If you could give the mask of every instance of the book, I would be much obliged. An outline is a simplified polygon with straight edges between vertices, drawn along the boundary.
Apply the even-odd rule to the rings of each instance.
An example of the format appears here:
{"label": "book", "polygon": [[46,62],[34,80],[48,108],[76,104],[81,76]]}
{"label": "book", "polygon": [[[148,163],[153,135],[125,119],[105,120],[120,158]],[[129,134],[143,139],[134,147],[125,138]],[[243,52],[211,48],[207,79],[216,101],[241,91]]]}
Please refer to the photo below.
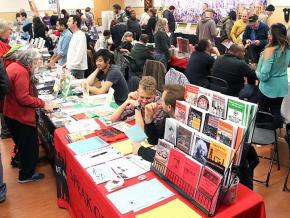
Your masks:
{"label": "book", "polygon": [[180,124],[177,131],[177,142],[176,147],[183,151],[184,152],[188,154],[190,154],[192,142],[193,137],[194,139],[194,134],[195,134],[194,130],[187,126],[183,124]]}
{"label": "book", "polygon": [[196,160],[203,165],[205,165],[207,161],[207,157],[210,145],[210,143],[211,139],[205,135],[204,135],[200,133],[196,133],[195,136],[194,143],[193,141],[191,156]]}
{"label": "book", "polygon": [[210,106],[210,110],[209,110],[212,114],[225,119],[226,118],[227,104],[228,98],[227,96],[217,92],[213,92],[213,94],[212,101]]}
{"label": "book", "polygon": [[233,162],[235,165],[239,165],[240,164],[243,148],[245,142],[244,137],[246,133],[246,128],[242,127],[243,126],[238,126],[236,136],[236,141],[234,147],[233,147],[235,152],[234,154],[235,156],[232,155],[232,158],[234,158]]}
{"label": "book", "polygon": [[226,170],[229,166],[232,155],[234,154],[233,149],[215,140],[211,140],[210,144],[209,153],[208,151],[207,161],[206,165],[213,169],[217,172],[221,174],[224,174]]}
{"label": "book", "polygon": [[176,145],[177,132],[178,124],[176,120],[172,118],[166,118],[165,126],[164,139],[174,145]]}
{"label": "book", "polygon": [[227,120],[228,120],[237,124],[247,127],[249,120],[249,113],[250,115],[249,107],[249,103],[246,102],[238,99],[236,98],[229,98],[228,103],[227,116]]}
{"label": "book", "polygon": [[206,166],[205,166],[202,171],[199,182],[198,183],[194,199],[207,210],[210,214],[214,213],[216,206],[219,194],[219,192],[222,180],[222,176],[213,170]]}
{"label": "book", "polygon": [[79,133],[70,133],[72,134],[68,134],[65,136],[69,143],[77,142],[78,141],[85,140],[85,139],[84,135],[83,135]]}
{"label": "book", "polygon": [[234,145],[236,140],[237,124],[230,122],[226,120],[219,119],[218,123],[218,127],[216,140],[230,147],[234,147]]}
{"label": "book", "polygon": [[[158,144],[156,146],[156,152],[155,159],[158,163],[158,164],[163,166],[159,166],[161,167],[167,167],[169,156],[170,151],[174,146],[174,145],[170,143],[163,139],[159,139],[158,142]],[[157,167],[157,164],[156,165]]]}
{"label": "book", "polygon": [[104,141],[98,137],[95,137],[84,140],[75,142],[74,142],[67,145],[75,154],[80,154],[92,152],[98,149],[103,147],[108,146],[108,143]]}
{"label": "book", "polygon": [[170,151],[169,157],[166,174],[165,176],[171,181],[177,185],[183,185],[181,184],[177,184],[181,182],[180,178],[182,177],[182,171],[185,159],[186,158],[184,153],[181,151],[175,148],[172,148]]}
{"label": "book", "polygon": [[214,139],[216,139],[217,135],[218,125],[219,118],[216,116],[209,113],[206,113],[202,133]]}
{"label": "book", "polygon": [[186,156],[183,166],[181,177],[187,184],[185,186],[181,187],[183,191],[184,191],[188,194],[193,198],[195,193],[196,188],[201,172],[203,165],[201,164],[197,161],[188,156]]}
{"label": "book", "polygon": [[99,125],[94,119],[90,118],[91,119],[84,119],[76,121],[75,121],[65,124],[65,126],[70,133],[82,132],[87,131],[91,131],[100,130],[100,126]]}
{"label": "book", "polygon": [[198,107],[207,111],[209,111],[210,107],[210,106],[212,103],[212,99],[213,91],[200,87],[199,89],[197,101],[197,107]]}
{"label": "book", "polygon": [[185,101],[191,104],[192,105],[196,106],[197,104],[197,99],[199,90],[199,86],[196,86],[192,84],[188,84],[185,86],[185,90],[184,97]]}
{"label": "book", "polygon": [[83,168],[87,168],[100,164],[116,159],[123,157],[123,156],[121,153],[111,146],[107,146],[98,149],[93,152],[80,154],[75,156],[75,157]]}
{"label": "book", "polygon": [[84,113],[77,113],[79,114],[75,114],[71,116],[72,118],[78,121],[79,120],[85,119],[89,119],[91,117],[89,117]]}
{"label": "book", "polygon": [[141,142],[147,139],[148,138],[144,131],[139,125],[135,124],[134,126],[129,127],[125,133],[128,138],[133,142]]}
{"label": "book", "polygon": [[191,105],[190,106],[188,114],[187,125],[198,131],[201,131],[203,127],[204,117],[205,119],[205,114],[206,112],[201,109]]}
{"label": "book", "polygon": [[183,101],[176,100],[178,101],[176,101],[175,114],[175,119],[181,122],[182,123],[187,124],[188,115],[189,109],[189,104]]}

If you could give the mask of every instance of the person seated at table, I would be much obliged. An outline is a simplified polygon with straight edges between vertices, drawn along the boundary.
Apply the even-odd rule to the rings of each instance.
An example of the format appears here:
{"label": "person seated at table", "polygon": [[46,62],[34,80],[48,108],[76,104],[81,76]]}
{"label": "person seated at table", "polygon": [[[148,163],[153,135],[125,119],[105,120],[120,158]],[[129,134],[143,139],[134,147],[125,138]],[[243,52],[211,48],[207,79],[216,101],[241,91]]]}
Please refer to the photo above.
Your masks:
{"label": "person seated at table", "polygon": [[122,41],[120,45],[117,49],[118,52],[123,53],[127,53],[131,52],[132,47],[133,47],[132,43],[134,39],[133,37],[133,33],[128,31],[126,32],[125,32],[121,40]]}
{"label": "person seated at table", "polygon": [[244,86],[244,77],[248,78],[248,84],[254,84],[257,78],[255,72],[255,64],[248,65],[244,60],[245,53],[245,49],[243,45],[237,44],[233,44],[229,49],[228,53],[224,55],[217,58],[213,66],[213,71],[212,75],[221,79],[227,81],[229,88],[226,94],[237,97]]}
{"label": "person seated at table", "polygon": [[197,85],[199,86],[206,87],[208,82],[207,79],[211,72],[211,70],[215,60],[211,55],[212,52],[219,56],[219,53],[217,48],[212,46],[212,44],[210,40],[206,39],[201,39],[195,47],[195,52],[192,53],[185,71],[185,75],[191,84]]}
{"label": "person seated at table", "polygon": [[119,67],[113,64],[112,65],[113,54],[109,50],[105,49],[101,49],[95,54],[95,58],[97,69],[83,82],[82,87],[87,85],[90,93],[95,95],[100,94],[104,94],[108,92],[111,87],[115,90],[114,94],[115,102],[119,105],[126,101],[128,94],[128,88],[125,79],[120,71]]}
{"label": "person seated at table", "polygon": [[[154,102],[160,105],[160,97],[157,93],[157,83],[153,76],[145,76],[139,81],[139,86],[137,91],[129,93],[127,100],[121,105],[118,109],[110,118],[111,121],[114,122],[122,120],[131,119],[135,117],[136,124],[138,124],[144,130],[144,118],[145,106],[150,103]],[[154,113],[154,123],[158,126],[164,118],[165,114],[160,106]]]}
{"label": "person seated at table", "polygon": [[138,42],[136,42],[132,49],[130,54],[131,56],[135,61],[137,66],[135,67],[137,68],[136,71],[139,72],[143,72],[143,68],[147,59],[148,59],[152,60],[153,58],[152,54],[150,50],[146,45],[148,42],[149,38],[147,34],[141,34],[140,39]]}
{"label": "person seated at table", "polygon": [[94,47],[94,49],[96,52],[101,49],[108,49],[110,50],[113,43],[111,36],[111,34],[110,30],[104,30],[103,34],[97,41]]}
{"label": "person seated at table", "polygon": [[50,113],[53,109],[50,105],[39,98],[37,98],[32,78],[34,78],[34,71],[37,66],[41,56],[38,51],[31,49],[23,51],[19,51],[15,54],[17,61],[10,64],[6,69],[10,85],[10,91],[6,96],[4,102],[4,109],[3,113],[6,124],[11,133],[13,140],[17,147],[19,153],[20,167],[18,181],[20,183],[25,183],[39,180],[44,178],[44,174],[34,171],[38,160],[39,148],[36,124],[36,108],[42,108]]}
{"label": "person seated at table", "polygon": [[[175,110],[176,100],[184,100],[184,94],[185,88],[180,85],[165,85],[163,90],[164,90],[162,94],[161,101],[162,108],[166,115],[162,121],[160,126],[156,126],[154,122],[154,113],[160,106],[156,103],[150,103],[145,106],[145,112],[144,119],[145,123],[144,130],[148,138],[148,143],[154,145],[158,144],[158,139],[162,139],[164,137],[165,127],[166,118],[168,117],[175,118]],[[151,148],[146,148],[142,146],[138,143],[133,143],[133,154],[137,154],[143,158],[148,161],[153,162],[154,157],[156,152],[157,151]]]}

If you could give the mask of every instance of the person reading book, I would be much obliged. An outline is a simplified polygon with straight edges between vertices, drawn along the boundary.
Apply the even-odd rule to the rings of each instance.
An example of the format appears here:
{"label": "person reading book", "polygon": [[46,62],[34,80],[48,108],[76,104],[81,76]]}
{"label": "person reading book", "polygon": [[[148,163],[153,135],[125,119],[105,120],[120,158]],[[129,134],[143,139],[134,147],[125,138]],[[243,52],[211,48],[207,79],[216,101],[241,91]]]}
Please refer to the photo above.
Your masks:
{"label": "person reading book", "polygon": [[[175,114],[175,106],[177,100],[184,100],[184,96],[185,88],[180,85],[165,85],[163,90],[164,90],[162,95],[161,102],[162,108],[166,115],[162,120],[161,125],[157,126],[154,122],[154,114],[159,108],[158,104],[154,103],[147,104],[145,107],[145,111],[144,122],[145,122],[144,129],[145,132],[148,137],[149,144],[157,145],[159,139],[164,138],[165,126],[165,122],[168,117],[174,118]],[[142,146],[138,143],[133,143],[133,154],[137,154],[143,158],[148,161],[153,162],[154,157],[156,152],[153,148],[146,148]]]}
{"label": "person reading book", "polygon": [[[135,116],[135,120],[138,125],[144,130],[144,123],[145,107],[147,104],[154,103],[160,105],[160,97],[157,92],[157,83],[153,76],[145,76],[139,81],[139,86],[137,91],[129,93],[127,100],[121,105],[118,109],[109,119],[113,122],[130,119]],[[164,119],[165,114],[162,109],[161,106],[158,106],[158,110],[157,108],[153,116],[154,118],[154,123],[158,125],[160,121]]]}
{"label": "person reading book", "polygon": [[112,55],[109,50],[105,49],[101,49],[95,54],[95,58],[97,69],[83,82],[82,87],[87,86],[88,92],[94,95],[103,94],[108,92],[111,87],[115,90],[114,94],[115,102],[120,105],[125,102],[128,94],[128,89],[127,84],[124,77],[121,72],[117,65],[111,64],[112,60]]}

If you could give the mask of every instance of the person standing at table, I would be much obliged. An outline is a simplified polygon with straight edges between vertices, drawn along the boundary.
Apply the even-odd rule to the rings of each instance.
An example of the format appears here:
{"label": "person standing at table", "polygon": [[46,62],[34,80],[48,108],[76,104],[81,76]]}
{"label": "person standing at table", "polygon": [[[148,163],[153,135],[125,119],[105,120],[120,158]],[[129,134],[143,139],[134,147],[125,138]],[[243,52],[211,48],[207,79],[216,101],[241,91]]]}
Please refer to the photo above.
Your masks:
{"label": "person standing at table", "polygon": [[154,38],[153,34],[155,30],[156,26],[157,19],[156,14],[157,14],[157,10],[153,8],[150,8],[148,13],[150,17],[148,21],[147,25],[145,29],[146,34],[149,36],[149,42],[152,43],[154,42]]}
{"label": "person standing at table", "polygon": [[112,64],[112,55],[110,51],[106,49],[100,49],[95,55],[95,59],[97,68],[86,80],[87,86],[88,84],[88,89],[90,93],[96,95],[100,94],[104,94],[108,92],[110,88],[113,88],[115,92],[114,93],[115,102],[119,105],[125,102],[127,98],[128,94],[128,88],[125,79],[117,65]]}
{"label": "person standing at table", "polygon": [[167,19],[163,18],[159,18],[156,24],[156,27],[154,35],[155,49],[155,51],[154,56],[155,60],[162,62],[164,65],[166,70],[170,57],[169,49],[170,47],[170,39],[168,35],[167,36],[168,30],[168,28]]}
{"label": "person standing at table", "polygon": [[260,22],[261,22],[267,25],[267,26],[271,26],[269,24],[269,18],[271,17],[275,10],[275,7],[271,4],[270,4],[265,8],[265,12],[261,13],[258,18]]}
{"label": "person standing at table", "polygon": [[205,17],[200,20],[197,25],[196,31],[196,35],[197,35],[199,40],[204,39],[208,39],[213,43],[211,44],[215,45],[215,41],[214,39],[217,35],[218,32],[217,29],[215,21],[213,20],[214,10],[212,9],[207,9],[205,12]]}
{"label": "person standing at table", "polygon": [[163,12],[163,18],[166,18],[168,22],[169,33],[170,31],[171,35],[172,33],[173,35],[176,28],[175,18],[173,13],[174,13],[175,8],[172,4],[170,7]]}
{"label": "person standing at table", "polygon": [[201,39],[195,47],[195,52],[192,53],[185,71],[185,75],[190,83],[196,85],[200,86],[205,87],[209,84],[208,83],[207,77],[210,75],[212,67],[214,63],[215,59],[211,55],[212,52],[215,52],[219,57],[219,53],[217,49],[218,48],[213,48],[211,41],[206,39]]}
{"label": "person standing at table", "polygon": [[88,68],[87,57],[87,42],[85,34],[80,30],[81,24],[81,19],[79,16],[75,15],[70,15],[69,19],[67,24],[69,28],[73,33],[73,35],[69,44],[67,55],[67,59],[66,66],[71,72],[73,76],[74,76],[78,79],[80,79],[84,78],[85,70],[89,69]]}
{"label": "person standing at table", "polygon": [[259,96],[258,100],[259,110],[269,112],[274,116],[274,123],[276,129],[282,127],[283,121],[280,111],[281,111],[281,105],[284,97],[288,96],[288,82],[287,69],[290,63],[290,52],[289,43],[287,40],[287,31],[285,26],[281,23],[277,23],[272,25],[270,29],[269,39],[269,43],[266,47],[264,52],[260,58],[256,72],[257,72],[257,76],[260,82],[259,85]]}
{"label": "person standing at table", "polygon": [[49,67],[54,66],[54,65],[57,61],[59,65],[64,66],[67,61],[67,54],[69,45],[72,37],[72,33],[68,28],[67,24],[67,20],[63,18],[60,18],[57,22],[56,26],[57,30],[61,33],[61,35],[58,42],[57,47],[53,55],[50,60]]}
{"label": "person standing at table", "polygon": [[140,26],[143,28],[145,28],[148,23],[148,22],[150,18],[149,13],[148,15],[149,10],[150,9],[146,7],[144,8],[144,12],[140,17]]}
{"label": "person standing at table", "polygon": [[[179,100],[184,101],[184,94],[185,88],[180,85],[165,85],[164,88],[161,99],[162,110],[164,111],[166,115],[162,121],[161,120],[161,125],[157,126],[154,122],[154,115],[155,111],[159,109],[160,106],[156,103],[151,103],[146,105],[145,108],[144,123],[145,121],[144,130],[148,138],[148,143],[154,145],[158,144],[158,140],[164,138],[165,126],[166,118],[175,118],[175,109],[176,101]],[[142,146],[138,143],[133,143],[133,154],[137,154],[143,158],[148,161],[153,162],[154,157],[156,152],[157,151],[151,148],[146,148]]]}
{"label": "person standing at table", "polygon": [[35,168],[38,160],[39,150],[36,122],[36,108],[42,108],[50,113],[53,109],[51,106],[42,100],[36,97],[33,76],[34,71],[37,66],[41,56],[38,51],[32,49],[22,51],[18,51],[16,54],[16,62],[11,63],[6,69],[10,84],[10,91],[5,97],[3,114],[4,114],[5,121],[10,131],[15,144],[18,148],[20,162],[20,166],[18,182],[21,183],[25,183],[35,181],[44,178],[44,175],[35,171]]}
{"label": "person standing at table", "polygon": [[114,20],[118,23],[123,23],[127,21],[128,19],[128,18],[125,11],[123,10],[121,10],[121,6],[119,4],[115,4],[111,7],[113,7],[114,16]]}
{"label": "person standing at table", "polygon": [[255,14],[249,18],[249,23],[246,27],[245,31],[243,35],[243,44],[245,45],[247,53],[247,58],[249,62],[254,63],[258,63],[260,55],[260,54],[264,49],[268,41],[268,34],[269,28],[266,24],[262,23],[258,20],[258,16]]}
{"label": "person standing at table", "polygon": [[242,37],[244,32],[249,19],[249,17],[248,10],[247,12],[246,10],[242,12],[241,19],[235,22],[230,33],[231,39],[234,42],[232,43],[242,44]]}
{"label": "person standing at table", "polygon": [[[111,121],[114,122],[122,120],[131,119],[135,118],[136,123],[144,130],[144,118],[145,106],[150,103],[154,102],[160,105],[160,97],[157,92],[157,83],[153,76],[145,76],[139,81],[139,86],[137,91],[129,93],[127,100],[121,105],[118,109],[110,118]],[[157,109],[154,114],[154,123],[157,125],[161,125],[160,121],[162,121],[165,115],[165,114],[161,108]]]}

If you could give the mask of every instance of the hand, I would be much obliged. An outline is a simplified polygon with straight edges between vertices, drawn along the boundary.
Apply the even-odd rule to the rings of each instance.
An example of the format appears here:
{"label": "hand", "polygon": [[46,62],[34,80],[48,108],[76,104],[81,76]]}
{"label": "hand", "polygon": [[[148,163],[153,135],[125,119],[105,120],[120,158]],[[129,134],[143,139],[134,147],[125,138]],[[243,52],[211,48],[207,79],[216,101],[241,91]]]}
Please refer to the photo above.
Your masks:
{"label": "hand", "polygon": [[130,92],[128,95],[128,100],[131,100],[129,99],[133,100],[137,100],[138,99],[138,95],[137,91],[133,92]]}
{"label": "hand", "polygon": [[260,45],[260,40],[255,40],[254,43],[257,47],[258,46]]}
{"label": "hand", "polygon": [[257,64],[253,63],[249,65],[252,70],[256,70],[257,66]]}
{"label": "hand", "polygon": [[212,47],[211,53],[212,51],[212,53],[218,55],[216,56],[220,56],[220,53],[217,47]]}
{"label": "hand", "polygon": [[136,142],[132,142],[132,153],[136,155],[138,155],[138,152],[141,146],[141,144]]}
{"label": "hand", "polygon": [[152,122],[153,120],[153,118],[154,114],[158,108],[158,107],[157,103],[149,103],[151,104],[147,104],[145,107],[145,115],[144,120],[146,124],[148,124]]}
{"label": "hand", "polygon": [[45,101],[44,110],[46,110],[48,112],[53,112],[53,107],[49,104],[46,102]]}
{"label": "hand", "polygon": [[131,106],[135,107],[139,104],[138,101],[131,99],[129,99],[125,102],[127,102],[127,105],[131,105]]}
{"label": "hand", "polygon": [[247,45],[250,45],[251,44],[251,40],[249,39],[247,39],[246,42]]}
{"label": "hand", "polygon": [[54,67],[55,63],[52,61],[48,63],[47,66],[48,69],[52,69]]}

